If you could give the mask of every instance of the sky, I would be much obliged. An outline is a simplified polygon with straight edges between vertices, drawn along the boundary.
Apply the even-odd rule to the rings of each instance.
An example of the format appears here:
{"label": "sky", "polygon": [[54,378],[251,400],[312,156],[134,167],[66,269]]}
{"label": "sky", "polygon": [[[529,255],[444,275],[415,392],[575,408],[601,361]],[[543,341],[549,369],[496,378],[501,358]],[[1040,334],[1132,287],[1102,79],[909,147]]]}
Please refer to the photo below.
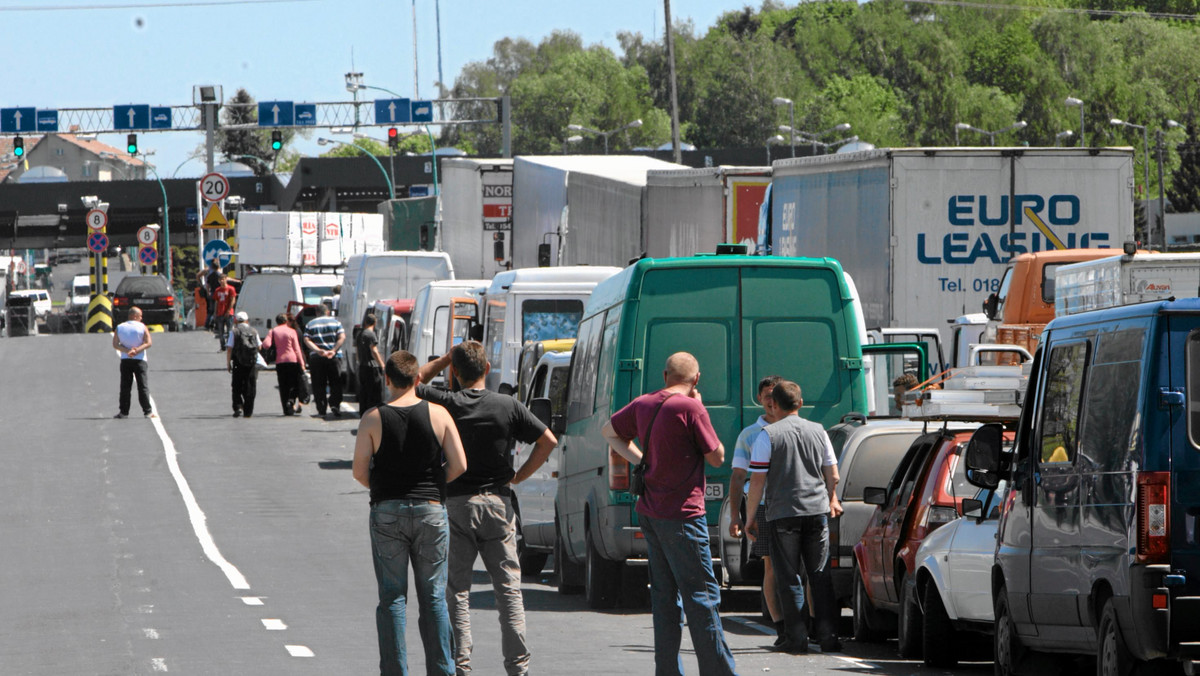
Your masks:
{"label": "sky", "polygon": [[[0,108],[33,107],[40,109],[107,108],[117,104],[190,105],[193,85],[220,84],[227,100],[238,88],[246,88],[256,100],[289,100],[297,102],[348,101],[344,74],[361,71],[365,84],[379,86],[411,97],[414,92],[413,12],[416,7],[417,81],[421,98],[433,98],[439,73],[435,0],[11,0],[0,0],[0,20],[9,38],[0,79]],[[570,30],[580,34],[585,45],[601,43],[619,53],[617,36],[622,30],[657,36],[663,31],[663,3],[659,0],[507,0],[440,0],[442,73],[450,86],[466,63],[489,59],[496,40],[523,37],[536,43],[555,30]],[[139,147],[164,178],[200,176],[205,162],[187,158],[204,140],[202,132],[139,133]],[[761,4],[756,0],[675,0],[671,6],[675,23],[691,18],[700,35],[725,12]],[[314,141],[328,130],[317,130],[309,141],[298,137],[291,147],[306,155],[317,156],[326,150]],[[124,135],[101,135],[101,141],[123,149]],[[369,89],[362,98],[387,97]],[[371,132],[383,139],[383,127]]]}

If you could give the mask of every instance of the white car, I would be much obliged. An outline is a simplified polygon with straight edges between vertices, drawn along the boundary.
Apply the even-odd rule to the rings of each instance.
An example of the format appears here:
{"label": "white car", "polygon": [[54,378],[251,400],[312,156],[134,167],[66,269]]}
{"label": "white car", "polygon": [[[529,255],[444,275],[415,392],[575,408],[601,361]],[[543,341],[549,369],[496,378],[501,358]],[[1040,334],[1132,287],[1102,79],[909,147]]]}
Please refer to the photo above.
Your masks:
{"label": "white car", "polygon": [[984,634],[992,632],[994,621],[993,602],[991,592],[991,574],[996,548],[996,537],[1002,503],[1006,494],[1005,485],[1003,481],[995,490],[984,489],[973,499],[963,499],[962,511],[965,515],[942,526],[926,537],[917,554],[916,596],[923,612],[923,653],[925,664],[932,667],[953,667],[964,653],[962,632]]}
{"label": "white car", "polygon": [[22,289],[9,292],[13,296],[21,296],[32,297],[37,319],[44,321],[48,316],[52,309],[52,302],[49,293],[44,289]]}

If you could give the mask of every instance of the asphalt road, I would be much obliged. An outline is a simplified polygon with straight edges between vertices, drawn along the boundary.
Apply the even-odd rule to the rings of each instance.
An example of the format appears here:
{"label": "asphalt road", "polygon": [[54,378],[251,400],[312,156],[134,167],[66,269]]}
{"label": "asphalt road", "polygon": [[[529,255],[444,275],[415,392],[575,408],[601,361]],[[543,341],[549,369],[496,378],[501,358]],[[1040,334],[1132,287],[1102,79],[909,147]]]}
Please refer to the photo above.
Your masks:
{"label": "asphalt road", "polygon": [[[108,335],[65,334],[0,340],[3,408],[0,432],[0,674],[367,674],[376,671],[375,592],[367,529],[367,493],[349,474],[356,418],[327,419],[281,416],[273,371],[260,374],[255,418],[233,420],[223,356],[207,333],[157,333],[150,354],[150,388],[160,419],[142,419],[135,399],[131,419],[115,420],[119,365]],[[527,621],[535,674],[653,673],[651,618],[648,611],[589,611],[581,596],[559,596],[549,574],[524,581]],[[798,657],[766,652],[772,638],[758,622],[756,594],[727,592],[723,606],[725,627],[741,673],[946,673],[896,658],[894,644],[861,645],[844,638],[844,653]],[[502,674],[495,607],[483,568],[478,565],[472,599],[476,674]],[[409,621],[410,666],[415,674],[424,671],[414,609]],[[972,674],[990,673],[990,663],[975,663],[957,671]],[[698,673],[686,637],[686,673]]]}

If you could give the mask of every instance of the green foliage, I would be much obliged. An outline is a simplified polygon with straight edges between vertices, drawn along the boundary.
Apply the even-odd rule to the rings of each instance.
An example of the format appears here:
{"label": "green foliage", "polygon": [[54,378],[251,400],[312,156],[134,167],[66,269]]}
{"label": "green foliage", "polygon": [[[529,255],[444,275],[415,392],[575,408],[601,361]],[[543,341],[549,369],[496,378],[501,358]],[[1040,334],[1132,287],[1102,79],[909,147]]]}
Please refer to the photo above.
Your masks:
{"label": "green foliage", "polygon": [[387,156],[391,153],[386,143],[367,138],[347,138],[346,140],[334,145],[332,149],[322,154],[321,157],[359,157],[369,153],[375,156]]}
{"label": "green foliage", "polygon": [[[254,98],[244,89],[239,89],[221,109],[221,122],[223,126],[217,132],[217,146],[224,160],[228,162],[240,162],[249,167],[257,176],[265,176],[271,173],[270,163],[276,153],[271,148],[271,130],[254,128],[225,128],[240,125],[253,125],[257,123],[257,106]],[[296,133],[290,129],[281,129],[285,148]],[[243,156],[262,159],[265,163],[247,158]]]}

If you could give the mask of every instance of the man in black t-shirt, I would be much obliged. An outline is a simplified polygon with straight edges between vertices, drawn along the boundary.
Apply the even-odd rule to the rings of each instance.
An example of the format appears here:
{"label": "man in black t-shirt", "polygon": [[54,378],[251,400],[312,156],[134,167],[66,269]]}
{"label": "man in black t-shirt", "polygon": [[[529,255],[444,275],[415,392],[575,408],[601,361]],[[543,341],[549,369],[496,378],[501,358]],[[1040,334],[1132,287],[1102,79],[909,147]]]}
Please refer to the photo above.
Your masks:
{"label": "man in black t-shirt", "polygon": [[362,328],[357,340],[356,348],[358,373],[358,400],[360,416],[382,402],[382,375],[385,362],[378,349],[378,338],[375,332],[376,318],[373,313],[368,313],[364,318]]}
{"label": "man in black t-shirt", "polygon": [[[468,340],[420,369],[420,382],[427,382],[451,364],[462,390],[455,393],[419,384],[417,395],[447,408],[454,419],[467,456],[467,471],[447,486],[447,510],[450,521],[450,544],[447,588],[450,616],[455,638],[455,662],[459,676],[470,673],[471,640],[469,602],[473,565],[480,555],[492,579],[500,616],[505,672],[510,676],[528,674],[530,658],[525,639],[525,626],[516,543],[516,520],[510,486],[524,481],[546,461],[558,440],[518,399],[484,389],[485,378],[490,368],[482,343]],[[536,444],[528,459],[514,472],[511,453],[516,440]]]}

